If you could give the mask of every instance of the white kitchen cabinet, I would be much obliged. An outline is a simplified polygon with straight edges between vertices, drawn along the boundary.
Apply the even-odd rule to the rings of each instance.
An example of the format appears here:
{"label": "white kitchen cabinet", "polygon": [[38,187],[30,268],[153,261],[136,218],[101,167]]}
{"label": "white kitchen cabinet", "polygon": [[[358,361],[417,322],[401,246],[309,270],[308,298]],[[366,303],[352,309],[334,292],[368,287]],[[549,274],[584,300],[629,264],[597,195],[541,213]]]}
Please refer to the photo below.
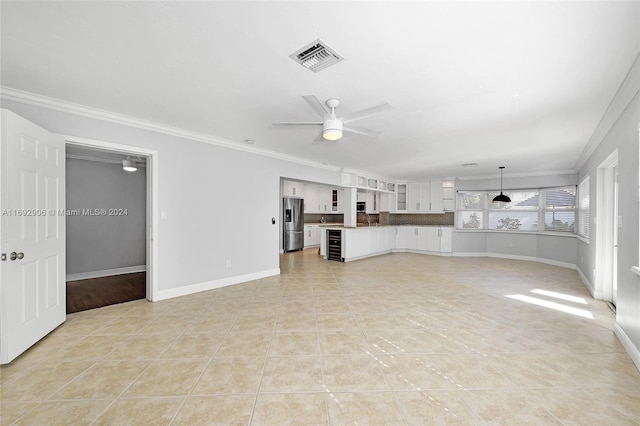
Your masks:
{"label": "white kitchen cabinet", "polygon": [[402,250],[423,252],[440,253],[452,253],[452,244],[453,228],[432,226],[397,226],[395,242],[397,250]]}
{"label": "white kitchen cabinet", "polygon": [[329,187],[319,187],[318,192],[318,199],[317,197],[318,205],[318,212],[327,214],[332,212],[331,207],[332,209],[332,189]]}
{"label": "white kitchen cabinet", "polygon": [[318,213],[317,203],[318,197],[317,188],[316,186],[307,184],[304,191],[304,213]]}
{"label": "white kitchen cabinet", "polygon": [[407,211],[412,212],[429,212],[429,201],[430,185],[429,180],[425,182],[410,182],[407,186]]}
{"label": "white kitchen cabinet", "polygon": [[453,227],[440,227],[440,253],[452,253],[453,233]]}
{"label": "white kitchen cabinet", "polygon": [[394,206],[394,212],[407,212],[407,183],[398,183],[396,186],[396,190]]}
{"label": "white kitchen cabinet", "polygon": [[316,247],[320,245],[320,231],[321,229],[319,225],[310,225],[306,224],[304,227],[304,248],[312,247]]}
{"label": "white kitchen cabinet", "polygon": [[370,214],[379,213],[380,209],[380,193],[373,191],[367,191],[366,196],[366,212]]}
{"label": "white kitchen cabinet", "polygon": [[432,181],[411,182],[407,184],[406,195],[407,203],[407,211],[419,213],[422,212],[426,213],[433,212],[442,212],[445,210],[443,200],[443,180],[430,180]]}
{"label": "white kitchen cabinet", "polygon": [[445,180],[442,185],[443,191],[442,197],[443,203],[443,210],[453,212],[455,209],[455,182],[452,180]]}
{"label": "white kitchen cabinet", "polygon": [[354,260],[362,258],[391,252],[395,247],[395,227],[372,226],[370,227],[361,227],[353,229],[345,229],[343,233],[343,254],[346,261]]}
{"label": "white kitchen cabinet", "polygon": [[394,203],[395,198],[395,194],[384,193],[380,193],[380,206],[379,210],[381,211],[388,212],[394,211],[392,208],[392,203]]}
{"label": "white kitchen cabinet", "polygon": [[285,180],[283,182],[283,195],[286,196],[304,198],[304,192],[305,184],[301,182]]}
{"label": "white kitchen cabinet", "polygon": [[421,251],[440,252],[440,227],[417,227],[417,249]]}
{"label": "white kitchen cabinet", "polygon": [[[438,228],[404,226],[399,228],[399,233],[403,234],[402,239],[405,245],[401,246],[399,244],[397,248],[413,251],[437,251],[433,249],[434,244],[433,240],[434,236],[433,230]],[[434,237],[437,239],[437,232]]]}
{"label": "white kitchen cabinet", "polygon": [[304,213],[323,214],[327,214],[332,212],[332,188],[324,186],[318,185],[306,184],[304,191]]}
{"label": "white kitchen cabinet", "polygon": [[330,191],[331,200],[330,207],[330,213],[344,213],[342,198],[343,200],[343,189],[338,189],[332,188]]}
{"label": "white kitchen cabinet", "polygon": [[443,198],[443,180],[430,180],[429,204],[428,211],[439,212],[444,211]]}

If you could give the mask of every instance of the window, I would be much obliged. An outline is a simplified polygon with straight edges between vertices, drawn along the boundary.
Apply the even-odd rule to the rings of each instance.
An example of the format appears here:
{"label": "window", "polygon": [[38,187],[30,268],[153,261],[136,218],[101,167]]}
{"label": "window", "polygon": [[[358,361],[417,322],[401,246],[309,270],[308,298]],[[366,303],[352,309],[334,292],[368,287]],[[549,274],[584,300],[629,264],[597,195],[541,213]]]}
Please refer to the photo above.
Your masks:
{"label": "window", "polygon": [[578,187],[578,235],[588,240],[590,232],[590,213],[589,176],[587,175],[580,183]]}
{"label": "window", "polygon": [[576,186],[536,190],[504,191],[513,200],[509,203],[495,203],[491,201],[499,192],[463,191],[458,192],[457,229],[485,229],[503,231],[552,232],[575,232],[576,210]]}
{"label": "window", "polygon": [[484,222],[485,192],[458,192],[458,228],[463,229],[484,229]]}
{"label": "window", "polygon": [[545,196],[544,215],[545,230],[557,232],[575,232],[576,186],[563,188],[551,189],[544,191]]}
{"label": "window", "polygon": [[[503,230],[537,231],[538,227],[539,192],[535,191],[513,191],[506,194],[512,199],[511,203],[495,203],[491,202],[489,205],[488,224],[488,229]],[[487,197],[491,200],[500,193],[489,192]]]}

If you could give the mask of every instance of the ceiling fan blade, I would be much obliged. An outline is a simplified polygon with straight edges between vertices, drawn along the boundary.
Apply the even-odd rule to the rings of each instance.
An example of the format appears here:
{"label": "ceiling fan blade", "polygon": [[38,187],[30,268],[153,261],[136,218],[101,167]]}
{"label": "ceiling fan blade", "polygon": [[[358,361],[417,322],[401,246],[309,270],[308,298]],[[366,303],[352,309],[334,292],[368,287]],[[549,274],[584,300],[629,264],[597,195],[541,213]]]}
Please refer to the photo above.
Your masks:
{"label": "ceiling fan blade", "polygon": [[391,108],[391,104],[385,103],[380,105],[358,111],[345,115],[339,118],[346,124],[347,123],[358,120],[366,118],[382,112]]}
{"label": "ceiling fan blade", "polygon": [[348,126],[344,125],[346,126],[343,126],[343,130],[371,137],[376,137],[381,133],[379,132],[363,128]]}
{"label": "ceiling fan blade", "polygon": [[323,122],[276,122],[271,124],[274,126],[299,126],[318,125],[323,125]]}
{"label": "ceiling fan blade", "polygon": [[324,119],[327,114],[330,114],[330,111],[318,100],[316,96],[312,95],[305,95],[301,97],[311,106],[311,107],[318,115]]}

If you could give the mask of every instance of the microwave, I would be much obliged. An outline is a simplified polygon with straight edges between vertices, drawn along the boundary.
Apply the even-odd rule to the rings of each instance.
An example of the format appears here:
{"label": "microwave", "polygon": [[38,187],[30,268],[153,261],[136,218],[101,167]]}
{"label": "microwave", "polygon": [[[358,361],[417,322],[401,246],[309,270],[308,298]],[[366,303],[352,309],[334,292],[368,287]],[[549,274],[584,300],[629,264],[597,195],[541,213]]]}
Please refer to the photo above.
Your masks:
{"label": "microwave", "polygon": [[356,208],[357,212],[365,212],[366,210],[366,202],[357,202],[356,204]]}

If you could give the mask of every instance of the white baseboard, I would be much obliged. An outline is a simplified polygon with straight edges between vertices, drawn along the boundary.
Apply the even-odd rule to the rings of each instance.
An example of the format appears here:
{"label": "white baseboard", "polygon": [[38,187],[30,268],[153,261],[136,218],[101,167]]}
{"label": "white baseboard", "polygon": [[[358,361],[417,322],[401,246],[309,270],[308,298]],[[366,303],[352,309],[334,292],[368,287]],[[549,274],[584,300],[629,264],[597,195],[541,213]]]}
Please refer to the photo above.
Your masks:
{"label": "white baseboard", "polygon": [[614,325],[614,332],[621,342],[626,351],[634,363],[636,367],[640,370],[640,349],[634,345],[630,338],[627,335],[617,322]]}
{"label": "white baseboard", "polygon": [[482,252],[454,252],[451,256],[458,257],[487,257],[486,253]]}
{"label": "white baseboard", "polygon": [[408,253],[423,254],[437,256],[447,257],[451,257],[453,253],[449,252],[438,252],[421,250],[405,249],[393,249],[392,252],[395,253]]}
{"label": "white baseboard", "polygon": [[200,292],[228,286],[241,283],[260,279],[280,274],[280,268],[273,269],[247,274],[229,277],[217,280],[210,281],[164,290],[159,290],[153,301],[158,301],[192,294]]}
{"label": "white baseboard", "polygon": [[530,261],[534,262],[547,264],[555,266],[563,267],[571,269],[577,269],[576,265],[571,263],[558,261],[550,259],[536,257],[497,253],[481,252],[454,252],[452,256],[459,257],[486,257],[507,259],[516,260]]}
{"label": "white baseboard", "polygon": [[88,279],[110,276],[112,276],[131,273],[144,272],[146,271],[146,265],[139,265],[135,266],[97,271],[96,271],[66,275],[66,282]]}
{"label": "white baseboard", "polygon": [[576,270],[583,283],[591,295],[594,299],[603,299],[604,295],[600,292],[596,291],[593,285],[590,281],[583,273],[580,269],[576,267]]}
{"label": "white baseboard", "polygon": [[377,256],[391,253],[393,251],[391,250],[385,250],[387,251],[383,251],[360,256],[346,259],[345,257],[344,262],[349,262]]}

